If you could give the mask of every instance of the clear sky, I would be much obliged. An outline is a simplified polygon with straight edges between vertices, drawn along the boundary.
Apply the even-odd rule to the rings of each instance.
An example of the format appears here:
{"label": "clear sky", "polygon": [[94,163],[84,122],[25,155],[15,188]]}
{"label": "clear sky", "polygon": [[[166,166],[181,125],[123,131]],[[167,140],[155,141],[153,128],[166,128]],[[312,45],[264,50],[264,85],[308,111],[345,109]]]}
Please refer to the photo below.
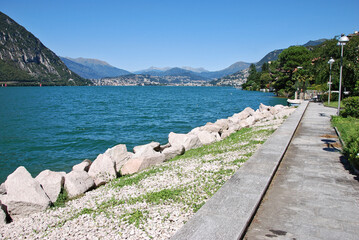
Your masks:
{"label": "clear sky", "polygon": [[322,38],[331,38],[342,33],[349,34],[359,29],[359,0],[303,0],[299,1],[285,0],[256,0],[252,1],[230,0],[116,0],[0,0],[0,10],[12,18],[31,32],[59,56],[94,58],[106,61],[111,65],[131,71],[145,69],[151,66],[162,67],[180,67],[184,66],[203,67],[212,71],[222,69],[238,61],[257,62],[270,51],[304,43]]}

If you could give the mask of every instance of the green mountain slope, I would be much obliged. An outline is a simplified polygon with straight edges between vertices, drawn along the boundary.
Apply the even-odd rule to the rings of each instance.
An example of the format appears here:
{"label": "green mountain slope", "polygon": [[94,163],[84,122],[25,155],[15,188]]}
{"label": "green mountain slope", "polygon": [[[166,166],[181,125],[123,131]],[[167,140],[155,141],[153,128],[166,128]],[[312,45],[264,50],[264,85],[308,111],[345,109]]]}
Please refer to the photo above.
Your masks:
{"label": "green mountain slope", "polygon": [[22,85],[36,85],[40,84],[47,85],[88,85],[92,83],[88,80],[84,79],[69,70],[56,54],[42,44],[41,41],[23,27],[2,12],[0,12],[0,83],[6,83],[10,86],[11,85],[21,86]]}

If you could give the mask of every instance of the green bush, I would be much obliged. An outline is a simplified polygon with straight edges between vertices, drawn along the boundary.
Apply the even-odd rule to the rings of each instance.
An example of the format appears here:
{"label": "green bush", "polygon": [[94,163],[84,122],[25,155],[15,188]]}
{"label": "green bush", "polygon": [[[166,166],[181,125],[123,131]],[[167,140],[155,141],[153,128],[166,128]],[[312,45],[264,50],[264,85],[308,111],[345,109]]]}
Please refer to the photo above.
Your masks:
{"label": "green bush", "polygon": [[350,97],[343,100],[343,103],[345,107],[345,112],[344,110],[343,116],[351,116],[357,118],[359,118],[359,97]]}
{"label": "green bush", "polygon": [[344,150],[343,148],[345,154],[348,158],[348,159],[351,163],[356,169],[359,169],[359,136],[357,135],[353,135],[352,137],[351,135],[344,148]]}

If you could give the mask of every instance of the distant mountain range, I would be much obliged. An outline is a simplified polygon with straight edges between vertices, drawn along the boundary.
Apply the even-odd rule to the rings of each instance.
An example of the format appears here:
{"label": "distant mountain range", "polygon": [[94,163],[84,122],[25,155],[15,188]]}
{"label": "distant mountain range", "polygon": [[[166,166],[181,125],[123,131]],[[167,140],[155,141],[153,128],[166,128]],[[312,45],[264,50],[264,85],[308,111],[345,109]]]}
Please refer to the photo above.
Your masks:
{"label": "distant mountain range", "polygon": [[154,76],[187,76],[194,80],[208,80],[221,77],[240,71],[249,67],[251,63],[241,62],[237,62],[222,70],[216,71],[209,71],[203,68],[198,68],[184,67],[180,68],[176,67],[172,68],[168,67],[164,68],[160,68],[152,67],[148,69],[134,72],[137,74],[142,74]]}
{"label": "distant mountain range", "polygon": [[131,74],[131,72],[111,66],[111,65],[104,61],[99,60],[95,59],[83,58],[78,58],[60,57],[61,59],[66,65],[69,69],[75,72],[79,75],[84,78],[91,79],[98,79],[108,77],[115,77],[124,75]]}
{"label": "distant mountain range", "polygon": [[43,85],[88,85],[92,83],[69,70],[56,54],[42,44],[40,40],[22,26],[0,11],[0,83],[3,84],[17,86],[21,85],[30,86],[42,84]]}

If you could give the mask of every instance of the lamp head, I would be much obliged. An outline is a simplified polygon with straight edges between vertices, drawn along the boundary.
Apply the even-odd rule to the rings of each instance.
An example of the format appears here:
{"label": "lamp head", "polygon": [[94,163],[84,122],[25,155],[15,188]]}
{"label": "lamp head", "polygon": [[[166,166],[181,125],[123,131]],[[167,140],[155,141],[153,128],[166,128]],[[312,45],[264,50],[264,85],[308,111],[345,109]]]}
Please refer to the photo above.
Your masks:
{"label": "lamp head", "polygon": [[330,65],[334,63],[336,61],[331,57],[329,61],[328,60],[328,64],[330,64]]}
{"label": "lamp head", "polygon": [[339,40],[338,41],[338,45],[345,45],[348,41],[349,43],[349,38],[343,34],[342,34]]}

